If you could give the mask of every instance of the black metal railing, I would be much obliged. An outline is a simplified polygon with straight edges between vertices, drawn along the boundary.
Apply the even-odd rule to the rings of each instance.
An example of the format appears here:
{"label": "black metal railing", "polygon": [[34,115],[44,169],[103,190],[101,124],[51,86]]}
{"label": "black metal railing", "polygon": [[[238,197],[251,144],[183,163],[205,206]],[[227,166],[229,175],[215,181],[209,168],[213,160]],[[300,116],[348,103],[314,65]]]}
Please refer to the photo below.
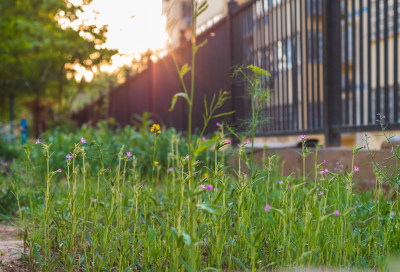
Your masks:
{"label": "black metal railing", "polygon": [[[263,136],[308,133],[325,133],[327,145],[340,145],[340,133],[381,129],[375,114],[384,113],[390,129],[400,129],[398,82],[399,73],[398,64],[399,7],[399,0],[251,0],[240,6],[231,0],[228,4],[228,15],[211,28],[200,35],[198,41],[209,40],[206,46],[200,50],[196,68],[198,72],[196,84],[196,111],[200,117],[194,120],[194,128],[202,126],[201,110],[204,94],[211,95],[221,89],[232,91],[232,102],[225,108],[237,111],[235,115],[225,120],[232,123],[249,116],[250,104],[245,92],[247,86],[239,79],[231,77],[233,66],[254,64],[272,73],[267,85],[271,88],[271,100],[258,105],[269,119],[268,123],[258,127],[257,134]],[[180,83],[169,55],[142,73],[110,92],[108,116],[113,116],[122,124],[129,124],[132,115],[151,110],[163,123],[186,130],[186,107],[178,104],[179,113],[168,113],[170,99]],[[180,64],[190,63],[190,46],[184,45],[174,52]]]}

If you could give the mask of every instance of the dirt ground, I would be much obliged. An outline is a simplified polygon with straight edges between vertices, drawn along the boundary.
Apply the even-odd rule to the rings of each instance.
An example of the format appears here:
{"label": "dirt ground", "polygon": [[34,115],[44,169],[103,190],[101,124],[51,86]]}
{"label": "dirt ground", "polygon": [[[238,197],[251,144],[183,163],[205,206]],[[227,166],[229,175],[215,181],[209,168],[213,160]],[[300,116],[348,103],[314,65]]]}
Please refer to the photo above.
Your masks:
{"label": "dirt ground", "polygon": [[0,271],[5,272],[27,272],[31,271],[24,266],[21,258],[21,254],[12,254],[18,252],[22,252],[24,249],[23,245],[23,241],[21,238],[21,232],[15,227],[3,225],[0,225]]}

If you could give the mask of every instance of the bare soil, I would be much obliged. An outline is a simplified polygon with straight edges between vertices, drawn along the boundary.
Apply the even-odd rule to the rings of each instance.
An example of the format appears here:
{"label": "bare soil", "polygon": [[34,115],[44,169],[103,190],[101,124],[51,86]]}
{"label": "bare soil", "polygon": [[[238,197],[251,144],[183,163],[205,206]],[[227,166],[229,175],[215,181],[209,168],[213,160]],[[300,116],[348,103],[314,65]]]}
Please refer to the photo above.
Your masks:
{"label": "bare soil", "polygon": [[4,225],[0,225],[0,271],[9,272],[29,272],[30,270],[26,268],[22,261],[20,253],[15,254],[13,253],[20,252],[24,251],[23,241],[21,238],[21,232],[18,228]]}

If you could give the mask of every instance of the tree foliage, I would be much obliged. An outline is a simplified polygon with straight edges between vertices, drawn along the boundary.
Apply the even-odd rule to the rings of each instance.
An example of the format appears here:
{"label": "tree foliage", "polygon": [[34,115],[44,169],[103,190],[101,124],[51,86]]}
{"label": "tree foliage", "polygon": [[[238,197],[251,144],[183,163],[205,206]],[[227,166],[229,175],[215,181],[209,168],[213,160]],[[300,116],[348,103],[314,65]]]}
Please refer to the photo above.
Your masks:
{"label": "tree foliage", "polygon": [[[84,1],[79,5],[75,5],[65,0],[1,0],[0,6],[0,93],[11,93],[31,98],[37,105],[44,96],[48,99],[56,99],[60,103],[66,86],[74,82],[65,75],[73,73],[73,65],[78,64],[88,69],[109,61],[116,52],[112,50],[104,49],[103,45],[106,39],[105,34],[108,26],[99,27],[94,25],[88,25],[83,21],[71,27],[73,22],[79,22],[78,12],[82,10],[83,5],[88,5],[90,1]],[[62,26],[60,21],[65,22]]]}

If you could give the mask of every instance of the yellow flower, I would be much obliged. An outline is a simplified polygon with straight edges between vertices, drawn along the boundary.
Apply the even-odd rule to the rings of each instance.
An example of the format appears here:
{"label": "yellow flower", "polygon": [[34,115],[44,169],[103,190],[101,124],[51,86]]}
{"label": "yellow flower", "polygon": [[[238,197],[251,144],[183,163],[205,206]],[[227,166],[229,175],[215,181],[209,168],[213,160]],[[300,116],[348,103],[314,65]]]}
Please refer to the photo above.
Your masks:
{"label": "yellow flower", "polygon": [[152,192],[152,188],[150,188],[150,192]]}
{"label": "yellow flower", "polygon": [[157,167],[158,163],[157,160],[156,162],[155,160],[154,163]]}
{"label": "yellow flower", "polygon": [[155,135],[159,135],[161,133],[160,129],[160,125],[158,124],[153,124],[150,130],[151,133]]}

